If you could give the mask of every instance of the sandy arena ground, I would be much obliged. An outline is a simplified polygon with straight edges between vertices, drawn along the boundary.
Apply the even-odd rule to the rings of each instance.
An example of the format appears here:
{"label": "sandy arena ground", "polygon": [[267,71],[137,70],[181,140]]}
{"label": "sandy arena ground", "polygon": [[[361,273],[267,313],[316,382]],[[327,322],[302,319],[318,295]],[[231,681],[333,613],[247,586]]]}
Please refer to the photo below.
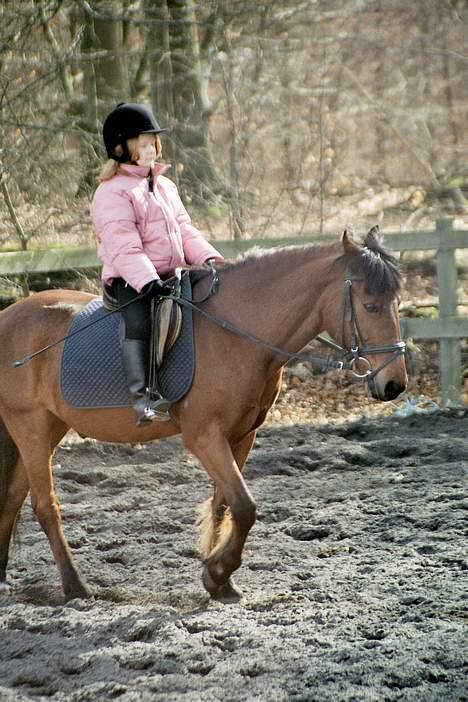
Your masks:
{"label": "sandy arena ground", "polygon": [[80,568],[95,593],[94,603],[76,600],[64,605],[51,552],[28,504],[24,511],[9,569],[10,593],[0,598],[0,701],[10,702],[23,700],[161,702],[299,702],[407,700],[428,701],[468,700],[466,670],[466,511],[468,506],[466,485],[468,412],[461,410],[400,418],[380,417],[343,424],[272,426],[262,428],[246,469],[247,481],[258,503],[258,520],[248,540],[244,562],[235,579],[245,594],[240,604],[227,606],[210,601],[201,585],[194,524],[197,505],[212,493],[208,477],[183,449],[179,439],[138,446],[103,445],[93,441],[65,441],[55,455],[55,472],[66,532]]}

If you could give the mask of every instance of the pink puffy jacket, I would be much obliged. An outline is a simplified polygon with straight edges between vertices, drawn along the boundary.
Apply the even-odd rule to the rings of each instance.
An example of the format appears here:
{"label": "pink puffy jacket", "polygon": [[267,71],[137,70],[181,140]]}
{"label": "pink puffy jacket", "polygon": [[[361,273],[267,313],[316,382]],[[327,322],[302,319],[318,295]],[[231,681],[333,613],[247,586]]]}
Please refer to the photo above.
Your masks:
{"label": "pink puffy jacket", "polygon": [[122,278],[138,292],[147,283],[183,264],[201,264],[209,258],[223,258],[192,224],[190,218],[183,205],[174,183],[162,175],[169,166],[156,163],[153,169],[154,192],[149,191],[147,175],[149,168],[136,165],[122,164],[114,177],[101,183],[97,189],[91,207],[91,216],[99,243],[98,253],[103,263],[102,280],[107,285],[116,277]]}

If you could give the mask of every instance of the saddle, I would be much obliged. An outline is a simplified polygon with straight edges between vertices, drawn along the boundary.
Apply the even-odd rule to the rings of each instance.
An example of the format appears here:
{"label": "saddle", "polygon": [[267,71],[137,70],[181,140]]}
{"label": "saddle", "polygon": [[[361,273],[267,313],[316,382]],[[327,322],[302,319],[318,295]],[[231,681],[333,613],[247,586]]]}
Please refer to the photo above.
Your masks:
{"label": "saddle", "polygon": [[[179,336],[182,325],[182,308],[172,299],[162,297],[158,300],[151,299],[151,330],[149,346],[150,370],[150,376],[161,368],[164,358],[173,347]],[[181,297],[182,270],[177,268],[175,274],[163,280],[173,288],[173,296],[177,298]],[[117,299],[113,296],[108,288],[103,287],[103,306],[110,311],[116,311],[119,306]]]}
{"label": "saddle", "polygon": [[[161,367],[163,360],[172,348],[180,334],[182,322],[182,308],[171,299],[162,298],[158,301],[152,299],[151,312],[151,325],[152,331],[150,341],[150,358],[154,358],[157,370]],[[175,296],[180,297],[180,281],[178,281]]]}
{"label": "saddle", "polygon": [[[63,399],[74,408],[119,407],[128,406],[130,401],[127,382],[122,364],[120,341],[122,337],[121,314],[109,314],[115,311],[116,301],[105,292],[105,299],[96,298],[87,304],[75,317],[70,328],[69,338],[65,341],[61,361],[61,387]],[[154,331],[152,335],[153,353],[153,366],[158,363],[157,373],[150,368],[150,388],[155,383],[165,398],[174,403],[188,392],[192,383],[195,363],[192,317],[192,310],[170,300],[164,300],[164,304],[155,304]],[[177,295],[182,299],[191,300],[191,281],[189,275],[184,274],[177,282]],[[158,343],[153,343],[159,335]]]}

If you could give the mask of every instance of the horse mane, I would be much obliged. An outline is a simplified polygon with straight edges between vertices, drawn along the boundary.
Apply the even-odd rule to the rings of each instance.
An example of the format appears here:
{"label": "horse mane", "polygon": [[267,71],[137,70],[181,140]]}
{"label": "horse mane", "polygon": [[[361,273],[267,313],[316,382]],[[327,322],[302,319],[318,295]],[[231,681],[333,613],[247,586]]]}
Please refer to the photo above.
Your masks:
{"label": "horse mane", "polygon": [[[238,270],[244,267],[261,266],[266,262],[270,264],[274,264],[276,260],[281,260],[286,257],[290,259],[296,258],[298,266],[303,261],[305,256],[310,256],[311,252],[314,256],[318,256],[322,252],[329,252],[330,250],[330,244],[309,243],[302,245],[292,245],[282,246],[282,245],[265,248],[257,245],[250,248],[236,257],[225,262],[222,267],[222,271]],[[335,242],[332,246],[338,246]]]}
{"label": "horse mane", "polygon": [[[253,247],[235,259],[225,262],[222,267],[223,272],[238,270],[244,267],[252,267],[254,272],[256,266],[262,266],[267,262],[273,267],[276,261],[280,261],[286,256],[292,263],[296,259],[298,267],[310,254],[315,257],[328,256],[335,250],[337,254],[330,265],[338,265],[349,270],[355,275],[364,278],[368,294],[384,297],[388,299],[394,299],[400,293],[402,281],[397,258],[382,245],[379,229],[376,225],[368,233],[363,241],[349,237],[352,234],[348,231],[343,235],[343,241],[329,244],[312,244],[274,247],[270,248]],[[344,246],[344,237],[348,237],[347,244]]]}

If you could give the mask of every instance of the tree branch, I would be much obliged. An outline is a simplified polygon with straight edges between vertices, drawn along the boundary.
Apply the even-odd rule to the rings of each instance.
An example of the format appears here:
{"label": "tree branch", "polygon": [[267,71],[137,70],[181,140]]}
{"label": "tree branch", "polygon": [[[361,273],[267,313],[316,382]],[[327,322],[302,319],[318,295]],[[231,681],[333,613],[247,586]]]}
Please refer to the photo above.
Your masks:
{"label": "tree branch", "polygon": [[16,213],[5,178],[5,174],[3,168],[3,166],[0,162],[0,186],[7,208],[21,244],[22,249],[26,250],[29,238],[26,233]]}
{"label": "tree branch", "polygon": [[40,20],[43,27],[45,37],[50,45],[54,56],[59,61],[57,68],[59,72],[65,95],[70,100],[73,95],[72,81],[65,61],[62,59],[60,47],[52,30],[50,24],[51,17],[47,17],[46,9],[43,2],[41,2],[40,11]]}
{"label": "tree branch", "polygon": [[395,125],[390,118],[378,104],[368,90],[361,82],[354,72],[350,70],[346,65],[343,69],[364,96],[368,102],[376,112],[379,119],[382,119],[389,127],[402,143],[410,152],[415,159],[424,170],[431,178],[434,184],[439,184],[436,176],[430,164],[419,155],[405,137]]}

